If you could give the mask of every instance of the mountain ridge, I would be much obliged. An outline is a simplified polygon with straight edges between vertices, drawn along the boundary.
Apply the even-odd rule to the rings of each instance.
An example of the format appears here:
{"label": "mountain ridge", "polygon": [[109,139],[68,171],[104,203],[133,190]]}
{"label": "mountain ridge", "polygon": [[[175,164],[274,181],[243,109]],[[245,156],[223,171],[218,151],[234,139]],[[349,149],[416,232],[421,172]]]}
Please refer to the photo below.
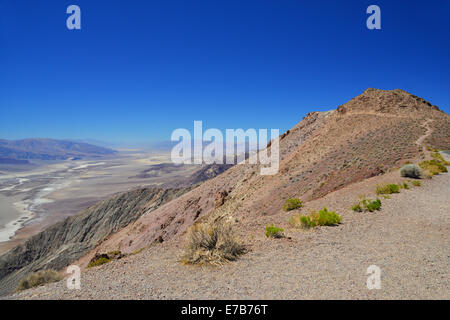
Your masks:
{"label": "mountain ridge", "polygon": [[0,158],[4,158],[20,160],[65,160],[71,158],[79,158],[83,157],[90,158],[98,158],[107,157],[115,155],[117,151],[107,148],[101,147],[86,143],[72,141],[70,140],[60,140],[45,138],[27,138],[29,139],[13,140],[0,139]]}
{"label": "mountain ridge", "polygon": [[[429,105],[425,100],[417,100],[405,91],[370,89],[334,110],[325,112],[311,112],[295,126],[280,137],[280,166],[278,174],[271,176],[261,176],[257,174],[258,165],[237,165],[193,190],[148,214],[144,214],[141,218],[114,235],[98,249],[132,251],[148,245],[160,236],[166,239],[179,239],[189,226],[199,219],[213,219],[220,216],[237,219],[248,228],[262,211],[269,215],[278,213],[284,200],[291,197],[298,197],[305,201],[316,199],[353,183],[388,172],[406,162],[419,158],[423,148],[415,142],[428,130],[423,125],[431,118],[432,134],[424,141],[431,147],[450,150],[450,116]],[[212,199],[224,192],[227,194],[222,206],[215,208]],[[361,109],[365,112],[353,112]]]}

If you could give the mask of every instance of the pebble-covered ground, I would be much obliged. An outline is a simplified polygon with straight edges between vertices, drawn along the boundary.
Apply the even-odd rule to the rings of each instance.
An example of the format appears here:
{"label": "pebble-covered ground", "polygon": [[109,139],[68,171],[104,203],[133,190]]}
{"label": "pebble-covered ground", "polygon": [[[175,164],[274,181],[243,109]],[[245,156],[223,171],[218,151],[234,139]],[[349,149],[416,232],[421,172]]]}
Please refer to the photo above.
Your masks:
{"label": "pebble-covered ground", "polygon": [[[450,172],[422,182],[422,186],[403,191],[383,201],[382,210],[372,213],[350,213],[343,216],[343,223],[338,226],[317,228],[313,231],[290,232],[293,239],[263,239],[264,243],[254,246],[252,250],[237,261],[229,263],[220,268],[184,266],[179,262],[180,248],[169,243],[164,243],[131,256],[83,272],[81,276],[81,290],[68,290],[64,281],[33,289],[8,297],[14,299],[450,299],[450,268]],[[367,285],[367,268],[371,265],[377,265],[381,271],[381,289],[368,290]]]}

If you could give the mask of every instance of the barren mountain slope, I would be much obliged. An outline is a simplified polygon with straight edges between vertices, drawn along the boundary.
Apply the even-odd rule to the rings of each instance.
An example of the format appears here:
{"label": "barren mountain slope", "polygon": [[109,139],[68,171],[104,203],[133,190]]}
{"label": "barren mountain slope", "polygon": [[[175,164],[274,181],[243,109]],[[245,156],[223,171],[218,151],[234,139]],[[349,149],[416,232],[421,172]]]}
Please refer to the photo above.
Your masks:
{"label": "barren mountain slope", "polygon": [[180,189],[171,189],[147,188],[126,192],[100,202],[84,210],[80,213],[53,225],[32,237],[8,252],[0,256],[0,295],[12,292],[17,286],[20,280],[30,273],[44,269],[53,268],[58,270],[65,267],[75,260],[83,256],[107,237],[139,218],[144,212],[148,212],[188,191],[188,188]]}
{"label": "barren mountain slope", "polygon": [[239,220],[239,232],[250,233],[253,226],[263,213],[270,216],[279,213],[285,198],[298,197],[305,201],[315,199],[355,182],[384,173],[411,159],[418,159],[421,155],[422,147],[416,142],[420,137],[425,135],[428,128],[434,129],[426,139],[430,146],[450,149],[450,133],[449,129],[450,116],[424,100],[399,89],[388,91],[368,88],[365,92],[351,100],[334,111],[310,113],[297,125],[280,137],[280,169],[277,175],[269,176],[261,176],[257,165],[237,165],[179,198],[142,217],[111,237],[79,262],[84,265],[95,252],[104,252],[108,250],[120,250],[130,252],[150,245],[160,236],[164,239],[178,239],[188,227],[200,218],[209,219],[219,216],[229,216]]}
{"label": "barren mountain slope", "polygon": [[[342,215],[343,220],[339,226],[314,228],[309,230],[293,228],[288,225],[287,219],[293,212],[257,217],[258,229],[241,235],[240,240],[251,250],[239,259],[219,267],[181,265],[180,260],[184,244],[171,241],[156,244],[150,248],[98,267],[85,269],[81,276],[81,290],[68,290],[64,281],[24,291],[6,299],[448,299],[450,295],[448,259],[450,252],[450,200],[447,193],[450,188],[450,173],[441,174],[430,179],[422,179],[419,187],[411,186],[409,190],[404,189],[398,194],[394,194],[388,199],[382,198],[382,209],[375,212],[354,212],[350,208],[360,193],[372,198],[375,194],[375,185],[380,183],[405,182],[410,183],[410,179],[401,178],[396,170],[383,175],[374,177],[352,184],[313,201],[307,202],[300,212],[327,206]],[[367,268],[371,265],[379,266],[381,271],[381,290],[367,290]],[[276,239],[265,238],[264,227],[268,222],[284,228],[288,238]],[[241,223],[234,221],[233,226],[238,227]]]}

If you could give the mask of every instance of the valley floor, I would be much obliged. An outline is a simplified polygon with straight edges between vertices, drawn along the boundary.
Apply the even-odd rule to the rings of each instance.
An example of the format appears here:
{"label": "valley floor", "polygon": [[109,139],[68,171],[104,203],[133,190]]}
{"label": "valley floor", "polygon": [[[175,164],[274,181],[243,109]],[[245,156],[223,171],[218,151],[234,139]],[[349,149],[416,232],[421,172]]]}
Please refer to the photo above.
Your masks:
{"label": "valley floor", "polygon": [[[431,180],[422,181],[422,187],[413,187],[383,201],[382,210],[374,213],[348,213],[343,215],[343,222],[340,226],[319,228],[314,231],[290,231],[293,239],[260,239],[265,242],[256,246],[239,260],[225,265],[221,268],[184,266],[179,263],[181,248],[165,242],[135,255],[83,272],[81,278],[81,290],[68,290],[64,281],[26,291],[8,298],[15,299],[450,299],[450,259],[450,173],[436,176]],[[368,276],[367,269],[371,264],[381,268],[381,289],[369,290],[366,285]]]}

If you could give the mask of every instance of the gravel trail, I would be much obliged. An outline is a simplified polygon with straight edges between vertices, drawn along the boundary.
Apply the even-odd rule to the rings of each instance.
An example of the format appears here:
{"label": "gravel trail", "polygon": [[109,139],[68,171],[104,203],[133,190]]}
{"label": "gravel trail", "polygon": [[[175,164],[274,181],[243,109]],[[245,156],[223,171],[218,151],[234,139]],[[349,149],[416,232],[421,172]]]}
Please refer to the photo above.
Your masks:
{"label": "gravel trail", "polygon": [[[450,235],[450,173],[436,176],[431,180],[422,180],[422,187],[412,187],[383,201],[382,211],[372,213],[349,213],[349,219],[344,213],[342,225],[334,227],[323,227],[312,231],[298,231],[292,239],[265,239],[263,245],[255,246],[253,250],[237,261],[229,263],[221,268],[182,266],[178,261],[180,249],[169,243],[164,243],[135,255],[83,272],[81,280],[81,290],[67,290],[64,281],[37,288],[9,297],[15,299],[450,299],[449,275]],[[371,264],[381,268],[381,290],[371,290],[367,288],[367,269]]]}

